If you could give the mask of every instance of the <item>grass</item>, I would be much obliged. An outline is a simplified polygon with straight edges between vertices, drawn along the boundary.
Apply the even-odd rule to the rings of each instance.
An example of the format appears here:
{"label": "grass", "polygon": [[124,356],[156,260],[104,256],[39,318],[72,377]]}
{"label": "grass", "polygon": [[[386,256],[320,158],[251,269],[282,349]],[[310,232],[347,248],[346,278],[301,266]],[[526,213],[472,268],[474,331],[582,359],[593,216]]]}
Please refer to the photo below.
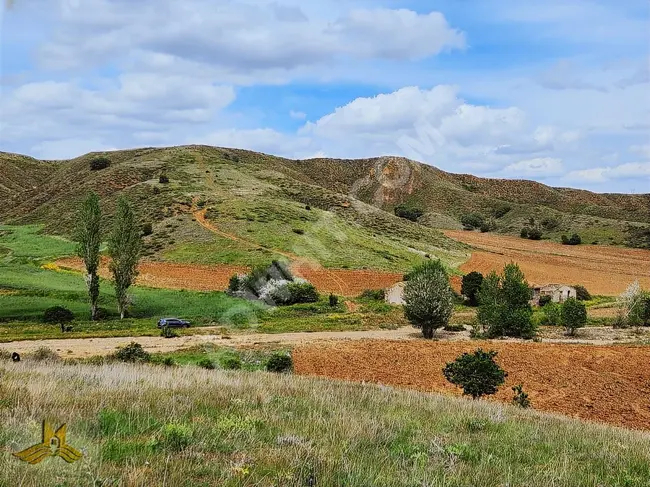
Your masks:
{"label": "grass", "polygon": [[301,486],[458,486],[465,485],[546,487],[550,485],[644,487],[650,477],[650,438],[647,434],[581,422],[494,403],[461,399],[382,387],[259,372],[206,370],[194,367],[113,364],[97,365],[25,362],[0,364],[0,387],[3,392],[0,413],[0,449],[13,452],[34,444],[40,437],[40,423],[45,416],[57,424],[68,424],[67,442],[86,454],[79,462],[69,465],[54,457],[35,467],[9,457],[0,471],[0,485],[14,485],[18,478],[23,486],[62,485],[79,487],[99,485],[250,486],[254,485]]}

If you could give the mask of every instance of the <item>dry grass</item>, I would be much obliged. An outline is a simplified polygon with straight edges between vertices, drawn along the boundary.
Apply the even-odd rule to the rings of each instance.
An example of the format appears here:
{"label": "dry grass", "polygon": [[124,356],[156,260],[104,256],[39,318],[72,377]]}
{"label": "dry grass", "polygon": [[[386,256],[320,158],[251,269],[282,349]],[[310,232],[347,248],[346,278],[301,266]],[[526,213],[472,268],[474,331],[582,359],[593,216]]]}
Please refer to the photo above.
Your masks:
{"label": "dry grass", "polygon": [[[18,364],[0,364],[0,441],[4,468],[0,469],[0,485],[132,486],[242,486],[441,486],[445,485],[520,486],[644,486],[650,475],[650,437],[646,434],[578,422],[506,406],[373,386],[255,372],[207,371],[199,368],[112,364],[98,366],[53,364],[24,361]],[[47,416],[56,424],[68,423],[68,442],[84,452],[84,459],[71,466],[54,457],[35,467],[18,461],[8,455],[38,441],[40,421]]]}

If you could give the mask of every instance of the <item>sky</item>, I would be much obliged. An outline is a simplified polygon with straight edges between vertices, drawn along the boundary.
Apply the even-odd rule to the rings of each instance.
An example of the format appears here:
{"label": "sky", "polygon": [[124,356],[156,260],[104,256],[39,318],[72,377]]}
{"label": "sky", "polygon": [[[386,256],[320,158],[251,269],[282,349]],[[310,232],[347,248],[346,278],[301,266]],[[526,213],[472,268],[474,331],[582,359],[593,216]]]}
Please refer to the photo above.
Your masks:
{"label": "sky", "polygon": [[553,186],[576,187],[601,192],[650,193],[650,2],[646,0],[373,0],[183,0],[16,0],[0,14],[0,150],[47,159],[69,159],[89,152],[141,147],[201,144],[247,149],[293,158],[330,157],[351,159],[387,155],[405,156],[451,172],[490,177],[536,180]]}

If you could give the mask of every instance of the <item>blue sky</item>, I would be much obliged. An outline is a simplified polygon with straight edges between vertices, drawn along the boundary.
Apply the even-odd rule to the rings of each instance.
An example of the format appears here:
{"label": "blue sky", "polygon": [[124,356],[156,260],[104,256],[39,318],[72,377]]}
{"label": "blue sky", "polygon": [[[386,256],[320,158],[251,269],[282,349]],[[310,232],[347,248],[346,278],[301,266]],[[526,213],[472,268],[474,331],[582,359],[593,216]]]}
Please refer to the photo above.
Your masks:
{"label": "blue sky", "polygon": [[3,9],[0,24],[0,149],[47,159],[67,158],[98,150],[199,143],[250,149],[294,158],[402,155],[451,171],[494,177],[533,179],[555,186],[571,186],[603,192],[650,193],[650,3],[645,0],[608,1],[602,0],[442,0],[438,1],[284,0],[15,0],[11,9]]}

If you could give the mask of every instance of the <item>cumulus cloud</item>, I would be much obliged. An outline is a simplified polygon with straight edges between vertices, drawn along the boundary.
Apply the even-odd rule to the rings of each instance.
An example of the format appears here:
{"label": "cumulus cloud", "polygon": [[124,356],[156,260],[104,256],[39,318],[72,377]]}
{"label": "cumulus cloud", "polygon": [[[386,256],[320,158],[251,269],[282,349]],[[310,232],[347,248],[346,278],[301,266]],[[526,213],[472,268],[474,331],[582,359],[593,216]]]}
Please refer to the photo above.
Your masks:
{"label": "cumulus cloud", "polygon": [[543,179],[559,175],[565,171],[561,159],[551,158],[533,158],[535,159],[524,160],[511,164],[504,168],[503,172],[504,176],[511,177],[518,177]]}
{"label": "cumulus cloud", "polygon": [[650,162],[636,162],[634,163],[627,163],[616,166],[600,167],[586,169],[582,170],[572,171],[566,175],[566,179],[574,183],[579,182],[603,183],[614,180],[633,179],[647,179],[650,184]]}

